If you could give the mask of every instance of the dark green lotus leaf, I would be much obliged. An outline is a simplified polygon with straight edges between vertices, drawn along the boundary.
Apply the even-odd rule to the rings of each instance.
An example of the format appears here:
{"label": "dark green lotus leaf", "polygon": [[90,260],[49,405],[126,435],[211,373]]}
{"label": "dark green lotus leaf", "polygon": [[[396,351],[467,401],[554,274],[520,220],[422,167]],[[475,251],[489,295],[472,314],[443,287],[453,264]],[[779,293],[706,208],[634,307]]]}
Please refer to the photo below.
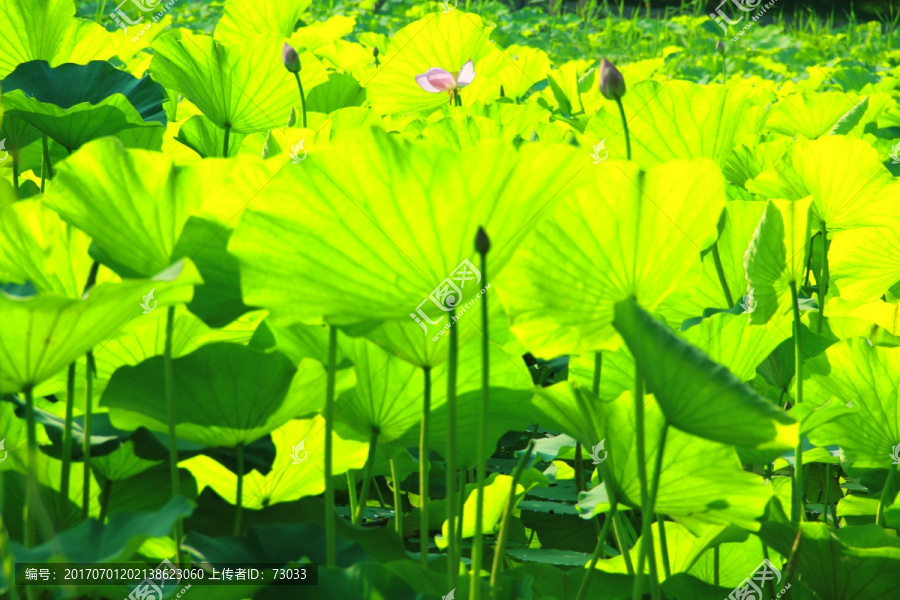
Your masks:
{"label": "dark green lotus leaf", "polygon": [[[280,353],[264,353],[245,346],[224,342],[218,342],[203,346],[188,355],[173,361],[176,403],[179,408],[175,415],[176,429],[179,437],[211,446],[235,446],[249,443],[270,432],[295,416],[295,406],[285,401],[289,389],[291,380],[296,370],[287,357]],[[123,367],[114,374],[103,394],[100,405],[110,407],[113,424],[126,429],[143,425],[158,431],[166,431],[168,418],[165,404],[158,401],[164,396],[163,357],[157,356],[132,367]]]}
{"label": "dark green lotus leaf", "polygon": [[148,77],[139,79],[102,61],[93,61],[86,65],[66,64],[53,68],[45,61],[32,61],[21,65],[0,83],[4,93],[4,103],[8,112],[26,122],[60,143],[71,151],[93,139],[131,128],[165,126],[166,119],[162,104],[166,97],[164,89]]}

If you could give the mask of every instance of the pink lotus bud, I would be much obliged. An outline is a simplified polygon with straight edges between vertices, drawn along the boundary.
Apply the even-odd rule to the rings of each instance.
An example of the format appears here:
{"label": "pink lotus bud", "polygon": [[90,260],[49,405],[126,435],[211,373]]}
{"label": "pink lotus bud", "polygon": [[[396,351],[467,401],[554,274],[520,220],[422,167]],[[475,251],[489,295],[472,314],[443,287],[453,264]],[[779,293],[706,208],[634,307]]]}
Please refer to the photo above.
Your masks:
{"label": "pink lotus bud", "polygon": [[617,100],[622,98],[626,92],[626,85],[623,77],[619,70],[609,61],[604,58],[601,63],[600,76],[600,92],[606,98],[612,100]]}
{"label": "pink lotus bud", "polygon": [[296,73],[300,72],[301,68],[301,63],[298,54],[294,48],[286,42],[283,47],[283,54],[282,52],[283,63],[285,67],[289,72]]}

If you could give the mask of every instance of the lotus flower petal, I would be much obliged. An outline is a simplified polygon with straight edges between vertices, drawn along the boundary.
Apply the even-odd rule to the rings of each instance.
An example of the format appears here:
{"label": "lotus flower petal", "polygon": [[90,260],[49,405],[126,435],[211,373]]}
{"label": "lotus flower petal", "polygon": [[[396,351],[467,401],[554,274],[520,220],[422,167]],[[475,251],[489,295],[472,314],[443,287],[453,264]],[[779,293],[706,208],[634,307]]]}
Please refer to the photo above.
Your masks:
{"label": "lotus flower petal", "polygon": [[471,84],[475,77],[474,64],[472,60],[468,60],[462,67],[456,79],[456,87],[461,88]]}
{"label": "lotus flower petal", "polygon": [[456,87],[456,81],[452,74],[441,68],[434,67],[422,74],[417,76],[416,80],[420,87],[429,92],[435,93],[452,90]]}

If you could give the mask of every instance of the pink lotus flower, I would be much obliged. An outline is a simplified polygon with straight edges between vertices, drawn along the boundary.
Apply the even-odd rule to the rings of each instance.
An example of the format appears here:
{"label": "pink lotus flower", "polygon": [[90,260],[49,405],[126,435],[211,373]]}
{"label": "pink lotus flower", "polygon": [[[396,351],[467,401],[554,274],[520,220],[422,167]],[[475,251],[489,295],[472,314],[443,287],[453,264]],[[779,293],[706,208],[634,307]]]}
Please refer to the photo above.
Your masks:
{"label": "pink lotus flower", "polygon": [[456,89],[462,88],[468,86],[474,80],[475,74],[473,61],[469,60],[462,67],[458,73],[451,73],[441,68],[435,67],[431,68],[424,73],[416,76],[416,81],[419,86],[426,91],[433,93],[446,92],[451,93]]}

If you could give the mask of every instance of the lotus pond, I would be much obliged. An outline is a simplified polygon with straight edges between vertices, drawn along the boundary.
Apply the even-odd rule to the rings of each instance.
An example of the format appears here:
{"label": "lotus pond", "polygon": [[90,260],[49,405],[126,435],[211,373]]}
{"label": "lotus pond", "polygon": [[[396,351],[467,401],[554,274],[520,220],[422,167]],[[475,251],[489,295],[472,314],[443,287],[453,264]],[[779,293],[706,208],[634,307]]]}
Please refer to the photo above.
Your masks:
{"label": "lotus pond", "polygon": [[557,600],[891,600],[900,597],[900,151],[900,13],[788,13],[775,1],[657,3],[339,0],[124,1],[0,0],[0,597],[16,600],[88,599]]}

